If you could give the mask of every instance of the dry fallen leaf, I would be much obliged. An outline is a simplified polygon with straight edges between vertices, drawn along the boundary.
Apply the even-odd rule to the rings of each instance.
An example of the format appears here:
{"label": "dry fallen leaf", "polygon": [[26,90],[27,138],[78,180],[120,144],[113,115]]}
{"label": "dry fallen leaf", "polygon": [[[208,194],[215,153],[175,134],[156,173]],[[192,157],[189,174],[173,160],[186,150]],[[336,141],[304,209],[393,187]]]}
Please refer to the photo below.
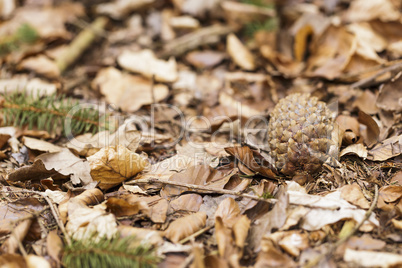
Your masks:
{"label": "dry fallen leaf", "polygon": [[340,152],[339,157],[341,157],[345,155],[356,155],[364,159],[366,159],[368,155],[368,153],[367,149],[363,144],[359,143],[357,144],[352,144],[345,148]]}
{"label": "dry fallen leaf", "polygon": [[63,243],[60,237],[58,236],[57,231],[58,230],[53,230],[51,231],[50,231],[47,237],[46,243],[47,247],[47,250],[49,254],[53,259],[59,263],[60,263],[60,258],[63,248]]}
{"label": "dry fallen leaf", "polygon": [[391,81],[383,85],[380,89],[380,90],[376,103],[377,106],[387,111],[394,111],[398,112],[402,111],[402,90],[401,92],[402,84],[402,74],[400,73]]}
{"label": "dry fallen leaf", "polygon": [[55,153],[59,152],[64,148],[55,145],[52,143],[37,139],[29,137],[23,137],[22,140],[23,144],[27,147],[32,150],[37,150],[42,152]]}
{"label": "dry fallen leaf", "polygon": [[119,56],[117,60],[120,66],[132,72],[139,73],[148,78],[154,77],[156,81],[165,82],[173,82],[177,80],[178,76],[176,61],[173,57],[167,61],[161,60],[154,55],[153,51],[148,49],[143,50],[138,52],[134,52],[126,51]]}
{"label": "dry fallen leaf", "polygon": [[[105,95],[107,101],[112,104],[116,105],[125,111],[130,112],[135,112],[142,106],[152,104],[154,101],[158,102],[166,98],[169,92],[168,87],[161,84],[152,85],[151,81],[142,77],[124,73],[113,67],[109,67],[99,71],[92,84],[93,88],[100,88],[101,93]],[[154,95],[155,100],[153,98]]]}
{"label": "dry fallen leaf", "polygon": [[346,185],[341,188],[341,198],[345,199],[346,200],[352,204],[364,209],[368,209],[370,206],[369,202],[367,200],[364,196],[360,188],[357,183],[353,183],[352,185]]}
{"label": "dry fallen leaf", "polygon": [[107,212],[108,211],[112,213],[117,217],[125,216],[129,216],[138,214],[140,212],[147,215],[150,213],[150,208],[149,208],[147,203],[143,201],[139,201],[134,203],[130,203],[122,199],[112,197],[108,199],[106,203],[107,208]]}
{"label": "dry fallen leaf", "polygon": [[100,182],[99,187],[102,189],[109,189],[120,184],[124,181],[132,177],[143,170],[148,163],[144,157],[132,152],[123,146],[119,145],[117,146],[110,146],[102,149],[95,154],[87,158],[91,169],[91,175],[94,180]]}
{"label": "dry fallen leaf", "polygon": [[228,228],[232,228],[236,223],[238,220],[240,216],[240,209],[236,201],[232,198],[228,197],[221,202],[216,210],[215,214],[215,218],[219,217],[222,219],[224,226]]}
{"label": "dry fallen leaf", "polygon": [[367,251],[359,250],[355,250],[347,248],[344,255],[344,260],[347,262],[351,262],[360,266],[365,267],[399,267],[402,263],[402,255],[388,252]]}
{"label": "dry fallen leaf", "polygon": [[165,230],[164,236],[173,242],[178,243],[182,239],[194,233],[199,230],[205,226],[207,217],[205,212],[199,212],[180,218],[171,223],[166,231]]}
{"label": "dry fallen leaf", "polygon": [[81,184],[86,185],[93,181],[90,174],[90,168],[89,163],[71,153],[68,149],[64,149],[59,152],[53,153],[47,153],[39,155],[35,160],[33,165],[22,167],[18,169],[9,175],[8,179],[12,181],[21,181],[47,178],[55,175],[70,176],[73,184]]}
{"label": "dry fallen leaf", "polygon": [[92,208],[90,208],[74,200],[68,203],[68,221],[66,225],[66,230],[69,235],[74,239],[79,240],[95,239],[100,239],[105,237],[111,239],[117,232],[117,228],[116,219],[114,215],[106,212],[105,210],[106,206],[98,205]]}
{"label": "dry fallen leaf", "polygon": [[381,142],[375,146],[375,147],[368,151],[368,159],[375,161],[383,161],[391,158],[401,154],[402,152],[401,146],[402,142],[402,135],[398,135],[400,136],[395,136],[387,139]]}
{"label": "dry fallen leaf", "polygon": [[234,34],[229,34],[227,37],[227,51],[230,56],[235,63],[243,69],[246,70],[254,70],[256,67],[254,57],[251,53],[241,42]]}
{"label": "dry fallen leaf", "polygon": [[40,56],[31,57],[24,60],[16,67],[20,70],[27,70],[35,72],[37,74],[42,75],[50,79],[55,79],[59,77],[60,75],[60,71],[58,67],[54,61],[43,55],[38,55]]}
{"label": "dry fallen leaf", "polygon": [[115,19],[122,19],[134,11],[135,11],[153,3],[156,0],[138,0],[132,1],[122,0],[118,0],[108,3],[109,2],[102,3],[96,6],[96,12],[100,14],[105,14],[110,16]]}

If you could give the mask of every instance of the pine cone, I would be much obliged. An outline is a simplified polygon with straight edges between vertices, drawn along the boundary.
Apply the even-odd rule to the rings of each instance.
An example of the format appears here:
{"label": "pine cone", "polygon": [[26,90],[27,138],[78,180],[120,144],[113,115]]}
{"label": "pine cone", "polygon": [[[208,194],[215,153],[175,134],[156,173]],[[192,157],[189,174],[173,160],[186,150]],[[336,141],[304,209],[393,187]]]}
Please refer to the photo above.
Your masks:
{"label": "pine cone", "polygon": [[310,97],[309,94],[301,94],[298,93],[290,95],[278,102],[271,115],[268,132],[269,144],[273,160],[278,171],[290,176],[313,174],[319,171],[324,161],[333,156],[329,155],[330,147],[335,144],[331,140],[332,131],[334,127],[334,120],[329,109],[325,103],[320,101],[315,97]]}

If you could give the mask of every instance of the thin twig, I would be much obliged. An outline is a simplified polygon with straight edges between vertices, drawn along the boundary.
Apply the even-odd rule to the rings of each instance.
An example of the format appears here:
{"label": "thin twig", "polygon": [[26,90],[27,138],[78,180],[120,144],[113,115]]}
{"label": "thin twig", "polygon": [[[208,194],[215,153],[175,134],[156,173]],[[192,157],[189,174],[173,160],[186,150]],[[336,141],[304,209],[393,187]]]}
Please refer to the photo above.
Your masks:
{"label": "thin twig", "polygon": [[51,211],[53,216],[55,219],[60,229],[64,235],[66,240],[67,244],[70,245],[72,244],[71,239],[68,234],[60,218],[60,216],[57,209],[55,208],[53,203],[44,193],[32,190],[18,190],[8,191],[0,190],[0,193],[6,193],[10,194],[19,193],[28,193],[35,194],[39,195],[44,198],[49,205]]}
{"label": "thin twig", "polygon": [[375,191],[374,200],[373,200],[369,209],[365,214],[363,220],[358,223],[349,233],[340,239],[334,244],[333,244],[327,252],[318,256],[318,257],[314,259],[305,265],[304,268],[309,268],[316,267],[323,258],[327,258],[333,254],[333,252],[335,252],[338,247],[344,243],[354,235],[365,222],[365,221],[369,219],[375,208],[377,204],[378,198],[378,187],[379,186],[375,185]]}
{"label": "thin twig", "polygon": [[[384,74],[390,71],[400,71],[402,68],[402,62],[399,63],[388,67],[387,67],[376,73],[372,75],[371,76],[356,82],[351,85],[351,88],[358,88],[363,86],[367,86],[369,83],[374,82],[375,79]],[[391,79],[392,77],[388,78]],[[383,81],[382,81],[380,82],[385,82]]]}
{"label": "thin twig", "polygon": [[225,189],[219,189],[206,186],[191,184],[181,182],[169,181],[162,181],[157,179],[151,178],[147,179],[141,179],[127,182],[125,183],[129,185],[145,183],[162,183],[162,184],[188,188],[191,190],[197,190],[211,192],[211,193],[226,194],[233,195],[245,198],[249,198],[253,200],[261,201],[273,204],[277,202],[277,200],[275,199],[266,199],[256,196],[252,195]]}

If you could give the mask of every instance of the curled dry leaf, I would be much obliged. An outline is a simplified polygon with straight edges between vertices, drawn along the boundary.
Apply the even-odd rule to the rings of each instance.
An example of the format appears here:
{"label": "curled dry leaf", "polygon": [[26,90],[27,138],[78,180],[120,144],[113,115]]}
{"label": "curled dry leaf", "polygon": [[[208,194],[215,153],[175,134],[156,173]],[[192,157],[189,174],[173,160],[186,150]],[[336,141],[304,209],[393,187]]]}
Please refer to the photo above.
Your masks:
{"label": "curled dry leaf", "polygon": [[99,187],[102,189],[109,189],[120,184],[124,181],[132,177],[143,170],[148,163],[146,159],[138,154],[132,152],[123,146],[119,145],[117,146],[110,146],[102,149],[95,154],[87,158],[91,168],[91,175],[95,181],[100,181]]}
{"label": "curled dry leaf", "polygon": [[105,212],[106,206],[104,205],[98,205],[91,208],[82,204],[76,200],[72,200],[68,205],[68,221],[66,225],[66,230],[69,235],[74,239],[79,240],[95,239],[100,239],[105,237],[111,239],[117,232],[117,227],[115,215]]}
{"label": "curled dry leaf", "polygon": [[368,155],[368,153],[367,149],[363,144],[359,143],[360,144],[352,144],[345,148],[341,151],[339,156],[341,157],[345,155],[350,155],[350,154],[359,156],[360,157],[364,159],[366,159]]}
{"label": "curled dry leaf", "polygon": [[235,63],[243,69],[246,70],[254,70],[256,67],[254,58],[252,54],[241,42],[234,34],[229,34],[227,37],[227,51],[230,56]]}
{"label": "curled dry leaf", "polygon": [[242,249],[244,248],[245,244],[248,234],[251,223],[251,221],[246,215],[242,215],[238,220],[233,226],[233,232],[235,239],[236,246],[237,246]]}
{"label": "curled dry leaf", "polygon": [[167,61],[160,60],[154,55],[153,51],[148,49],[143,50],[138,52],[134,52],[126,51],[119,56],[117,60],[120,66],[132,72],[139,73],[148,78],[152,78],[154,76],[156,81],[165,82],[173,82],[177,80],[178,76],[176,61],[173,57]]}
{"label": "curled dry leaf", "polygon": [[238,220],[240,216],[240,209],[236,201],[232,198],[228,197],[221,202],[216,210],[215,214],[215,218],[219,217],[222,219],[224,226],[231,229]]}
{"label": "curled dry leaf", "polygon": [[[126,112],[135,112],[142,106],[151,104],[155,101],[158,102],[166,98],[169,92],[168,87],[161,84],[152,85],[151,81],[140,76],[136,76],[124,73],[113,67],[109,67],[99,71],[92,84],[93,89],[100,88],[101,93],[105,95],[107,101],[112,104],[116,105]],[[152,98],[154,94],[155,100]],[[154,93],[151,93],[153,89]]]}
{"label": "curled dry leaf", "polygon": [[237,248],[236,250],[232,235],[232,231],[224,225],[223,220],[221,217],[217,216],[216,218],[215,216],[215,234],[216,240],[218,247],[219,255],[224,258],[227,259],[231,256],[237,253]]}
{"label": "curled dry leaf", "polygon": [[88,190],[87,190],[75,197],[70,199],[66,199],[58,205],[60,216],[64,224],[67,220],[68,212],[68,207],[70,202],[73,202],[82,204],[83,206],[87,206],[96,205],[104,201],[104,196],[101,190],[100,190],[96,188]]}
{"label": "curled dry leaf", "polygon": [[382,21],[394,21],[400,19],[400,14],[396,8],[391,0],[357,0],[352,2],[350,7],[345,15],[345,19],[350,22],[351,21],[369,21],[373,20],[378,19]]}
{"label": "curled dry leaf", "polygon": [[378,142],[380,133],[380,129],[375,120],[369,115],[364,112],[360,111],[359,112],[359,119],[358,117],[359,122],[363,124],[367,127],[366,131],[361,133],[364,135],[364,140],[368,147],[370,147]]}
{"label": "curled dry leaf", "polygon": [[196,232],[201,229],[205,226],[207,217],[205,212],[198,212],[178,219],[171,223],[168,228],[165,232],[164,236],[173,242],[177,243],[184,238]]}

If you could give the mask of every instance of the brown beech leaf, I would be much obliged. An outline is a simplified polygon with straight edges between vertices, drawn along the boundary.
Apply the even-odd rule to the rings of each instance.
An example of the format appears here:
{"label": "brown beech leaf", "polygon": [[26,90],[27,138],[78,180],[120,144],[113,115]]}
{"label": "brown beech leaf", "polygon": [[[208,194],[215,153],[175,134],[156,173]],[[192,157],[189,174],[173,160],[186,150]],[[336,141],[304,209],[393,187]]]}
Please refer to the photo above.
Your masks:
{"label": "brown beech leaf", "polygon": [[206,223],[207,216],[205,212],[198,212],[193,214],[180,218],[171,223],[165,232],[164,236],[173,242],[178,243],[182,239],[196,232],[204,227]]}
{"label": "brown beech leaf", "polygon": [[7,239],[1,246],[0,248],[0,252],[5,253],[16,253],[20,242],[21,244],[27,234],[33,221],[33,218],[29,218],[21,221],[18,224],[13,230],[11,234]]}
{"label": "brown beech leaf", "polygon": [[135,215],[139,213],[139,212],[143,213],[147,215],[150,213],[150,209],[145,201],[139,201],[134,203],[130,203],[122,199],[112,197],[107,200],[106,204],[107,208],[108,211],[113,213],[116,217],[127,216]]}
{"label": "brown beech leaf", "polygon": [[53,230],[49,232],[49,233],[46,241],[48,254],[56,261],[59,263],[60,263],[60,258],[63,248],[63,243],[60,237],[58,236],[57,231],[58,230]]}
{"label": "brown beech leaf", "polygon": [[287,255],[278,249],[271,243],[270,243],[266,245],[262,245],[263,250],[259,252],[256,263],[254,267],[256,268],[271,267],[296,267],[296,265],[294,261]]}
{"label": "brown beech leaf", "polygon": [[236,201],[232,198],[228,197],[229,198],[224,199],[219,205],[215,213],[215,218],[218,217],[222,218],[224,226],[228,228],[232,228],[235,223],[237,222],[240,215],[240,209]]}
{"label": "brown beech leaf", "polygon": [[35,72],[37,74],[42,75],[48,78],[53,79],[57,79],[60,75],[60,71],[58,67],[54,61],[43,55],[39,55],[39,56],[30,57],[22,61],[17,67],[18,70],[27,70]]}
{"label": "brown beech leaf", "polygon": [[365,133],[363,133],[364,137],[364,140],[368,147],[370,147],[378,142],[380,133],[380,129],[379,127],[373,118],[369,115],[362,111],[359,111],[358,117],[359,122],[365,125],[367,128]]}
{"label": "brown beech leaf", "polygon": [[242,249],[244,248],[245,244],[248,234],[251,222],[251,221],[246,215],[242,215],[233,226],[233,232],[235,239],[236,246],[237,246]]}
{"label": "brown beech leaf", "polygon": [[18,254],[9,254],[8,253],[0,255],[0,267],[23,267],[27,267],[26,261],[25,261],[24,257]]}
{"label": "brown beech leaf", "polygon": [[120,66],[121,66],[125,69],[136,73],[140,73],[144,76],[150,79],[154,76],[156,81],[165,82],[172,82],[176,81],[178,77],[176,60],[172,58],[167,61],[161,60],[154,55],[153,50],[145,49],[140,51],[135,52],[129,51],[125,51],[119,56],[117,60]]}
{"label": "brown beech leaf", "polygon": [[363,144],[359,143],[357,144],[352,144],[342,150],[339,155],[341,157],[345,155],[350,155],[350,154],[359,156],[360,157],[364,159],[366,159],[368,155],[367,149]]}
{"label": "brown beech leaf", "polygon": [[101,190],[94,188],[95,189],[90,189],[83,192],[77,196],[74,197],[70,199],[68,199],[60,203],[58,209],[59,207],[60,216],[64,224],[67,220],[68,212],[68,207],[71,201],[72,202],[79,203],[84,206],[87,206],[96,205],[104,201],[104,196]]}
{"label": "brown beech leaf", "polygon": [[[183,172],[175,174],[170,177],[169,181],[179,182],[198,185],[206,186],[212,188],[223,189],[223,188],[230,178],[234,174],[234,170],[228,173],[224,173],[212,168],[208,165],[198,165],[196,166],[192,166]],[[161,192],[161,196],[171,196],[178,195],[183,192],[189,189],[186,187],[180,187],[167,185],[163,188]]]}
{"label": "brown beech leaf", "polygon": [[151,89],[152,85],[152,81],[144,78],[138,75],[133,75],[121,72],[121,71],[113,67],[109,67],[99,71],[91,86],[96,89],[99,88],[101,93],[105,95],[107,101],[112,104],[116,105],[126,112],[134,112],[141,108],[141,106],[151,104],[155,101],[158,102],[164,99],[168,96],[169,91],[167,86],[162,84],[155,84],[153,87],[155,100],[154,101]]}
{"label": "brown beech leaf", "polygon": [[[268,162],[263,159],[263,157],[255,152],[252,151],[249,147],[245,146],[241,147],[233,147],[225,148],[225,151],[237,158],[239,160],[249,168],[254,171],[259,173],[260,175],[273,179],[275,179],[275,174],[271,168],[272,167]],[[261,165],[257,162],[257,158],[258,160],[262,165]],[[254,157],[254,152],[256,155],[256,157]]]}
{"label": "brown beech leaf", "polygon": [[376,95],[369,90],[366,90],[354,101],[353,106],[355,106],[359,108],[359,110],[367,114],[376,114],[379,110],[377,106],[376,105],[376,99],[377,99]]}
{"label": "brown beech leaf", "polygon": [[395,136],[387,139],[383,141],[378,144],[368,152],[368,158],[369,160],[378,161],[383,161],[396,156],[400,155],[402,152],[402,135],[398,135],[400,136]]}
{"label": "brown beech leaf", "polygon": [[244,70],[254,70],[256,67],[254,57],[252,53],[248,50],[234,34],[229,34],[227,37],[227,50],[233,61]]}
{"label": "brown beech leaf", "polygon": [[336,121],[343,132],[343,143],[347,145],[353,144],[358,142],[360,138],[360,126],[358,121],[356,118],[346,115],[339,115],[336,119]]}
{"label": "brown beech leaf", "polygon": [[119,145],[117,146],[110,146],[102,149],[93,155],[87,158],[91,168],[91,175],[95,181],[100,181],[99,187],[102,189],[109,189],[120,184],[124,181],[132,177],[143,170],[148,163],[146,159],[138,154],[132,152],[123,146]]}
{"label": "brown beech leaf", "polygon": [[237,253],[237,249],[235,248],[235,244],[232,235],[232,230],[229,228],[225,227],[223,220],[220,216],[216,216],[218,217],[215,217],[215,235],[218,246],[219,255],[224,258],[227,259],[231,256]]}
{"label": "brown beech leaf", "polygon": [[59,152],[64,148],[55,145],[49,142],[44,141],[42,140],[29,137],[23,137],[22,140],[23,144],[27,147],[32,150],[37,150],[42,152],[46,152],[53,153]]}
{"label": "brown beech leaf", "polygon": [[33,165],[20,168],[9,175],[8,179],[12,181],[25,181],[30,179],[37,180],[47,178],[56,175],[70,176],[73,184],[81,184],[86,185],[92,182],[89,165],[86,161],[77,157],[67,149],[64,149],[59,152],[42,154],[37,157]]}
{"label": "brown beech leaf", "polygon": [[170,202],[170,207],[175,211],[187,211],[198,212],[203,201],[203,199],[201,195],[197,194],[185,194],[180,196],[174,200]]}
{"label": "brown beech leaf", "polygon": [[341,192],[341,197],[346,200],[350,203],[364,209],[368,209],[370,206],[369,202],[367,200],[364,196],[360,188],[357,183],[353,183],[352,185],[346,185],[342,187]]}
{"label": "brown beech leaf", "polygon": [[123,225],[119,225],[121,226],[118,226],[118,230],[122,238],[129,236],[135,236],[142,243],[146,243],[154,246],[161,245],[163,242],[163,232],[156,230],[141,228]]}
{"label": "brown beech leaf", "polygon": [[395,202],[401,198],[402,198],[402,186],[390,185],[389,186],[385,186],[380,189],[379,194],[380,198],[384,200],[384,201],[388,203],[392,203]]}
{"label": "brown beech leaf", "polygon": [[388,82],[381,87],[380,90],[378,97],[376,102],[377,106],[384,110],[389,111],[401,112],[402,110],[402,102],[401,104],[402,96],[402,75],[400,72],[392,81]]}

